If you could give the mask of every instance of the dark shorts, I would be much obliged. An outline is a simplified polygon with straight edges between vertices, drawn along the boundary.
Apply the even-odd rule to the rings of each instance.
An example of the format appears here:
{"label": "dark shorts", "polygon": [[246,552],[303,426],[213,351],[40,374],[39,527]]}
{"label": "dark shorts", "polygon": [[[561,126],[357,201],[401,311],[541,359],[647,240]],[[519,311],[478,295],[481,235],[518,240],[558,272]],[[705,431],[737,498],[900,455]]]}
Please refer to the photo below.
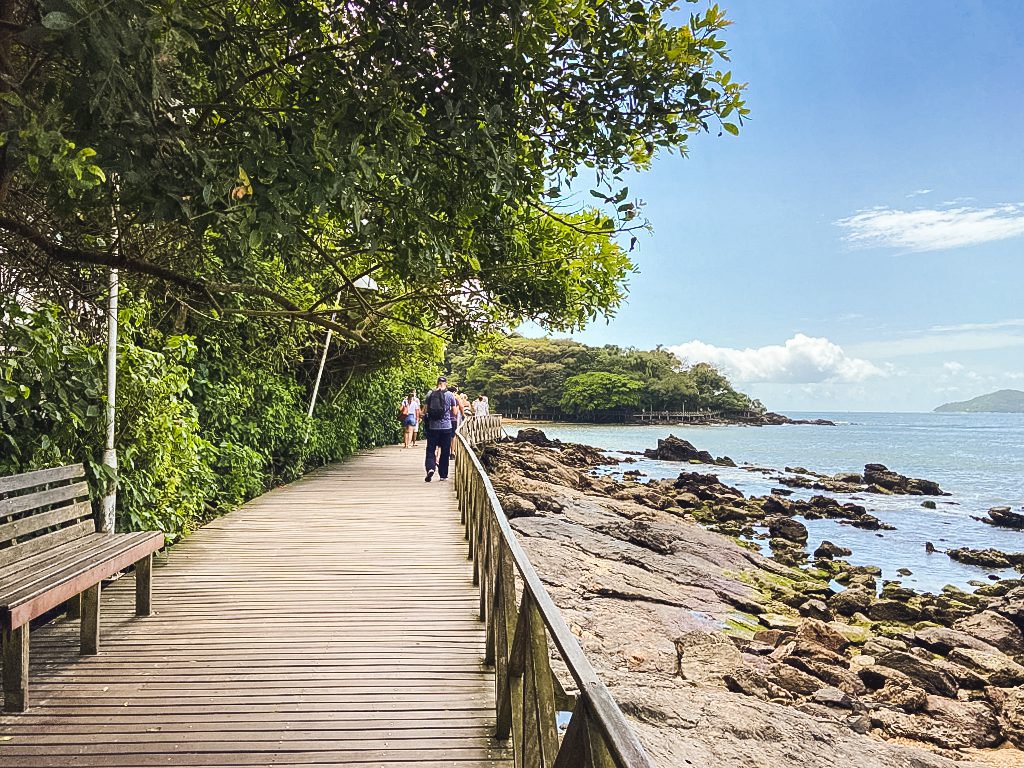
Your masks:
{"label": "dark shorts", "polygon": [[415,415],[410,414],[403,418],[403,425],[407,427],[413,427],[417,426],[417,420]]}

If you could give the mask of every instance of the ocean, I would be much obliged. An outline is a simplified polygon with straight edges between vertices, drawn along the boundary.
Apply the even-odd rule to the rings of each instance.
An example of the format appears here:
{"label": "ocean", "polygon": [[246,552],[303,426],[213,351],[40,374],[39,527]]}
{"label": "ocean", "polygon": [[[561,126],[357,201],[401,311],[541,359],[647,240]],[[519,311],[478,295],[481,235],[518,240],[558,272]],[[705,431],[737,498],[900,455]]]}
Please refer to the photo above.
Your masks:
{"label": "ocean", "polygon": [[[735,425],[707,426],[534,424],[550,437],[592,445],[613,453],[654,448],[658,439],[673,434],[716,456],[730,456],[738,465],[776,469],[799,466],[818,472],[862,471],[866,463],[880,463],[901,474],[935,481],[952,496],[934,497],[936,511],[921,507],[922,497],[830,494],[841,501],[856,501],[880,519],[897,527],[892,531],[864,531],[830,520],[800,520],[809,528],[808,550],[813,551],[823,538],[853,550],[850,563],[880,565],[884,577],[921,591],[936,592],[947,584],[970,590],[994,576],[1005,578],[1020,576],[1014,570],[995,570],[959,564],[940,551],[956,547],[993,548],[1012,552],[1024,551],[1024,532],[997,528],[978,521],[991,506],[1009,506],[1019,512],[1024,504],[1024,414],[848,413],[787,413],[791,418],[832,420],[837,426],[790,425],[757,427]],[[652,479],[675,477],[682,469],[710,472],[749,495],[764,495],[779,485],[766,475],[745,470],[640,459],[639,463],[622,465],[621,470],[639,469]],[[821,492],[794,488],[795,498],[807,498]],[[926,554],[925,542],[932,542],[939,552]],[[900,576],[897,569],[910,569],[910,576]],[[525,424],[508,424],[511,433]]]}

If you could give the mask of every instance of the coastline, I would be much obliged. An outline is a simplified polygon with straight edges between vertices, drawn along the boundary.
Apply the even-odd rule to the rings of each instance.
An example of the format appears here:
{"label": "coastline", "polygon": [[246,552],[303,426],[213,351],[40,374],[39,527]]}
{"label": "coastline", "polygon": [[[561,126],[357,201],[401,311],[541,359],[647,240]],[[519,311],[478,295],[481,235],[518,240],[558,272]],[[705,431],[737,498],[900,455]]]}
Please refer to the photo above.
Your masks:
{"label": "coastline", "polygon": [[[724,485],[699,498],[691,476],[716,469],[681,466],[687,482],[649,484],[595,474],[606,460],[599,449],[552,442],[528,430],[527,439],[488,446],[481,454],[503,503],[533,562],[589,654],[595,656],[621,704],[657,747],[653,752],[664,766],[690,759],[717,762],[748,759],[750,746],[710,721],[684,728],[677,723],[678,712],[728,712],[728,721],[751,721],[753,728],[774,728],[780,736],[761,764],[790,765],[785,755],[811,749],[808,766],[849,758],[859,765],[953,765],[944,758],[983,764],[1022,757],[1015,748],[992,749],[999,744],[1023,743],[1016,683],[1024,681],[1024,638],[1007,614],[1024,596],[1019,579],[997,581],[973,594],[952,590],[926,597],[892,583],[879,584],[879,569],[844,562],[842,548],[815,552],[802,569],[779,562],[803,547],[791,540],[773,560],[750,550],[748,543],[707,529],[727,523],[752,501]],[[972,635],[989,631],[972,625],[986,620],[1015,633],[1013,643],[1001,637],[1002,649]],[[793,518],[760,509],[763,521],[774,515],[780,533]],[[980,668],[979,659],[1003,665],[1001,675]],[[820,745],[814,729],[826,729],[828,748]],[[807,536],[791,526],[790,538]],[[903,741],[929,751],[899,745]]]}

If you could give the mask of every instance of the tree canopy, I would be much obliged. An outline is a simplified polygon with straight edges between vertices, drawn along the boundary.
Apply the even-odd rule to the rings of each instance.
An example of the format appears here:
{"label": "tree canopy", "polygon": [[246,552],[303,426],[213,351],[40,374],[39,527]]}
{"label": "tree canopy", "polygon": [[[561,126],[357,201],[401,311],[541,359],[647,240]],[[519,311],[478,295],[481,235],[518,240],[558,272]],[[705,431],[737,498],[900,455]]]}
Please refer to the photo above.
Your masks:
{"label": "tree canopy", "polygon": [[[356,344],[390,323],[442,330],[457,336],[530,318],[554,328],[573,328],[618,305],[631,263],[610,235],[638,224],[636,204],[619,182],[626,171],[646,166],[658,147],[682,150],[693,132],[734,128],[744,112],[740,86],[715,66],[724,56],[725,17],[714,5],[677,28],[666,21],[670,2],[480,3],[289,1],[3,0],[0,34],[0,243],[10,284],[70,293],[90,281],[89,265],[116,265],[160,284],[168,301],[221,318],[226,314],[287,316],[329,326]],[[593,172],[595,207],[565,207],[564,193],[579,189],[583,171]]]}
{"label": "tree canopy", "polygon": [[[726,17],[715,5],[676,15],[669,0],[583,0],[577,3],[284,0],[0,0],[0,294],[0,473],[81,460],[101,476],[104,299],[108,266],[121,269],[123,336],[118,359],[124,406],[116,440],[122,456],[119,525],[157,525],[177,535],[211,514],[320,463],[397,436],[393,398],[436,373],[445,340],[464,340],[531,320],[554,330],[572,330],[620,305],[631,270],[629,231],[648,224],[621,179],[648,165],[658,150],[685,152],[689,136],[702,131],[736,133],[745,113],[741,86],[724,70]],[[335,333],[314,418],[305,416],[326,327]]]}
{"label": "tree canopy", "polygon": [[448,362],[454,377],[472,392],[483,392],[494,401],[494,410],[509,413],[535,413],[584,420],[604,420],[615,414],[642,409],[653,411],[713,410],[731,414],[765,411],[761,403],[734,389],[726,377],[711,365],[702,362],[688,367],[664,348],[645,351],[614,346],[590,347],[568,339],[534,339],[512,336],[476,346],[470,345],[449,349]]}

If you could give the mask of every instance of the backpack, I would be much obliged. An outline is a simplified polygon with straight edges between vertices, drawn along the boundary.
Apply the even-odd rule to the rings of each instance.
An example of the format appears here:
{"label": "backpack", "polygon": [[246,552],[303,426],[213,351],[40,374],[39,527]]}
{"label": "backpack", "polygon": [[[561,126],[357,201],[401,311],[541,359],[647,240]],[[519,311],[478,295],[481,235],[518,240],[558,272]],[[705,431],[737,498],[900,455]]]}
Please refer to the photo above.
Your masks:
{"label": "backpack", "polygon": [[446,408],[446,399],[443,392],[435,389],[431,391],[427,398],[427,414],[431,422],[439,422],[444,420]]}

